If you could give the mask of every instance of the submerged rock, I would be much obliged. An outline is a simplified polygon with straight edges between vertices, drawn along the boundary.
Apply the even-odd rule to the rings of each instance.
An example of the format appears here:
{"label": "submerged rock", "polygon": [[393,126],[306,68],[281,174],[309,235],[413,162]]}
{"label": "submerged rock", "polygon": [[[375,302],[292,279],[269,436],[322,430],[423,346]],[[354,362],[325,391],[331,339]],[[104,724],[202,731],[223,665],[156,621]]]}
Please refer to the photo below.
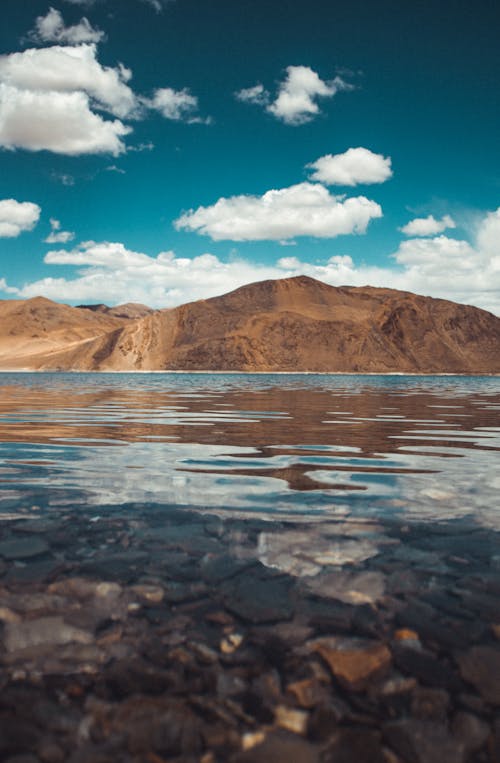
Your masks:
{"label": "submerged rock", "polygon": [[318,641],[314,648],[325,661],[339,683],[351,691],[361,691],[365,689],[371,680],[381,677],[389,669],[392,660],[390,650],[382,643],[362,644],[348,640],[332,640]]}
{"label": "submerged rock", "polygon": [[500,705],[500,648],[488,646],[475,646],[465,653],[458,656],[457,659],[461,673],[464,679],[476,687],[485,700],[495,705]]}

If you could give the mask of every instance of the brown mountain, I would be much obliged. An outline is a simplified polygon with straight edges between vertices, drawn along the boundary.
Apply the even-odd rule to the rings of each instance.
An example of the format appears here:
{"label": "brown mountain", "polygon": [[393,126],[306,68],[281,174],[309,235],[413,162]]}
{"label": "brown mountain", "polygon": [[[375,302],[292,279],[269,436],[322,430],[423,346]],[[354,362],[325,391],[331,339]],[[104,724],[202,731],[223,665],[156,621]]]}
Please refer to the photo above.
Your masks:
{"label": "brown mountain", "polygon": [[[173,309],[150,312],[139,318],[119,318],[107,312],[71,308],[44,300],[0,303],[0,367],[90,370],[200,370],[444,373],[500,373],[500,319],[481,309],[395,290],[369,287],[333,287],[305,276],[262,282],[242,287],[226,295],[183,305]],[[17,322],[23,353],[21,357],[14,341],[8,342],[8,323],[3,314],[14,303],[19,313]],[[50,309],[54,313],[52,322],[41,319]],[[31,318],[23,323],[21,311]],[[47,332],[41,335],[42,324]]]}

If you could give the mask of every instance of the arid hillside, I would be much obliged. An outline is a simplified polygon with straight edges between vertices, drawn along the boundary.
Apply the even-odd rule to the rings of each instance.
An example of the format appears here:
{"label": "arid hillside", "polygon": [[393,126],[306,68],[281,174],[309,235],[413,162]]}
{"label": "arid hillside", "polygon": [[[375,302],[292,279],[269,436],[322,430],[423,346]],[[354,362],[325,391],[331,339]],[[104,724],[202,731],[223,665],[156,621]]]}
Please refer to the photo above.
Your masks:
{"label": "arid hillside", "polygon": [[173,309],[148,312],[144,306],[137,306],[137,318],[131,306],[110,309],[102,306],[73,308],[40,298],[25,302],[0,302],[0,368],[96,370],[199,370],[440,373],[500,373],[500,318],[477,308],[389,289],[368,287],[333,287],[305,276],[262,282],[242,287],[226,295],[183,305]]}

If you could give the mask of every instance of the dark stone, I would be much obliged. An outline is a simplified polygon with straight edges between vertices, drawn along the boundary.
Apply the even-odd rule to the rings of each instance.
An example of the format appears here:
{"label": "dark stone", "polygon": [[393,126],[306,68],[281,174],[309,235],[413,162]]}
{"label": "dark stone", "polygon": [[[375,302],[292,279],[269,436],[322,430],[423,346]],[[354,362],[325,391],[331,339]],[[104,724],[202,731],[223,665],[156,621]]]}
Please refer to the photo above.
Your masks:
{"label": "dark stone", "polygon": [[459,677],[456,674],[446,663],[437,659],[432,653],[398,645],[393,646],[393,656],[395,664],[403,673],[413,676],[426,685],[440,688],[444,688],[450,691],[460,691],[462,687]]}
{"label": "dark stone", "polygon": [[119,699],[135,694],[146,693],[144,694],[160,695],[169,689],[171,684],[171,675],[139,659],[113,662],[105,671],[103,678],[105,684],[115,697]]}
{"label": "dark stone", "polygon": [[475,646],[457,657],[457,661],[463,678],[474,686],[486,701],[495,705],[500,705],[500,648],[488,646]]}
{"label": "dark stone", "polygon": [[174,707],[129,720],[127,731],[129,751],[134,754],[146,753],[148,751],[153,751],[163,756],[195,754],[200,752],[202,745],[201,727],[195,716],[181,707],[177,708]]}
{"label": "dark stone", "polygon": [[441,689],[436,689],[417,687],[412,694],[411,707],[411,712],[414,717],[423,720],[432,720],[446,722],[450,701],[449,693]]}
{"label": "dark stone", "polygon": [[32,724],[21,718],[8,714],[0,715],[0,760],[5,760],[8,756],[28,752],[36,748],[38,742],[41,735],[38,729]]}
{"label": "dark stone", "polygon": [[89,560],[82,563],[80,570],[82,574],[102,579],[129,583],[137,579],[140,567],[144,565],[149,559],[149,553],[132,550],[132,551],[109,555],[103,558]]}
{"label": "dark stone", "polygon": [[0,542],[0,555],[6,559],[11,560],[19,560],[28,559],[46,554],[50,551],[50,547],[46,541],[35,536],[19,539],[8,540]]}
{"label": "dark stone", "polygon": [[227,554],[206,560],[201,563],[200,568],[202,578],[209,584],[216,584],[233,577],[250,567],[255,565],[255,560],[241,560]]}
{"label": "dark stone", "polygon": [[6,583],[28,583],[51,582],[56,579],[59,574],[65,571],[67,567],[66,563],[56,559],[48,559],[31,561],[23,567],[11,566],[5,577]]}
{"label": "dark stone", "polygon": [[384,736],[390,747],[408,763],[463,763],[465,759],[465,748],[462,742],[452,737],[444,725],[429,721],[406,719],[387,724],[383,728]]}
{"label": "dark stone", "polygon": [[381,742],[381,734],[376,731],[367,730],[363,728],[351,728],[340,730],[323,753],[322,758],[322,763],[386,763],[386,759],[383,752]]}
{"label": "dark stone", "polygon": [[319,633],[343,633],[350,634],[352,631],[353,615],[354,607],[340,602],[333,602],[329,600],[311,598],[305,602],[305,609],[309,624]]}
{"label": "dark stone", "polygon": [[348,705],[338,698],[334,697],[330,702],[320,705],[314,709],[309,718],[308,725],[308,735],[311,740],[322,742],[330,738],[337,728],[339,724],[349,715],[350,711]]}
{"label": "dark stone", "polygon": [[485,722],[479,719],[475,714],[460,712],[455,716],[452,726],[452,730],[455,737],[464,745],[465,749],[468,754],[476,752],[486,743],[490,734],[490,728]]}
{"label": "dark stone", "polygon": [[494,726],[493,735],[491,739],[490,747],[491,759],[491,763],[500,763],[500,719],[497,719]]}
{"label": "dark stone", "polygon": [[291,581],[281,577],[270,577],[267,581],[252,575],[241,575],[230,581],[223,589],[223,600],[227,609],[247,621],[257,623],[272,622],[291,619],[293,612],[293,607],[290,597]]}

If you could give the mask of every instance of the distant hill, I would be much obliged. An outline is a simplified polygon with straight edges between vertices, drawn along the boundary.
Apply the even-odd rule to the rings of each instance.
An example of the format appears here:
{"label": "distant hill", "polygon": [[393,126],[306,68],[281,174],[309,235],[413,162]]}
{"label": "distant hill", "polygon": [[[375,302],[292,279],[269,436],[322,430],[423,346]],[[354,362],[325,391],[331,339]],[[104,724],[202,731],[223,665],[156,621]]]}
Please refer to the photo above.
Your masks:
{"label": "distant hill", "polygon": [[40,298],[20,302],[0,301],[0,368],[96,370],[201,370],[441,373],[500,373],[500,318],[478,308],[389,289],[369,287],[334,287],[305,276],[266,281],[248,285],[222,296],[190,303],[171,309],[152,311],[144,306],[129,305],[112,308],[98,305],[73,308]]}
{"label": "distant hill", "polygon": [[109,307],[104,304],[78,305],[78,309],[85,309],[119,318],[130,319],[135,319],[143,317],[155,311],[147,306],[139,303],[126,303],[113,307]]}

